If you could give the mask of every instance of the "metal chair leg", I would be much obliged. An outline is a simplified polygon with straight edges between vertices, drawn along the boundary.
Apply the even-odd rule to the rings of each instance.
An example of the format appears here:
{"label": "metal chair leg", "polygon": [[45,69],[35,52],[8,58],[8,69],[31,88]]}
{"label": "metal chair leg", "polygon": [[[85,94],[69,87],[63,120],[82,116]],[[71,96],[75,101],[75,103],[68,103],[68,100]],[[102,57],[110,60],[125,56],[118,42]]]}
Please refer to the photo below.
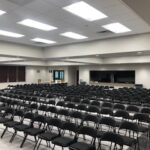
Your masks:
{"label": "metal chair leg", "polygon": [[40,139],[40,141],[37,147],[37,150],[38,150],[40,145],[41,145],[42,139]]}
{"label": "metal chair leg", "polygon": [[11,138],[9,142],[12,143],[17,133],[17,131],[15,131]]}
{"label": "metal chair leg", "polygon": [[55,144],[52,149],[53,150],[55,149]]}
{"label": "metal chair leg", "polygon": [[3,132],[1,136],[2,139],[4,135],[7,130],[8,127],[6,127]]}
{"label": "metal chair leg", "polygon": [[20,148],[22,148],[25,142],[28,135],[29,134],[25,134],[25,136],[20,146]]}
{"label": "metal chair leg", "polygon": [[39,140],[39,138],[36,142],[34,147],[33,150],[35,150],[38,144]]}

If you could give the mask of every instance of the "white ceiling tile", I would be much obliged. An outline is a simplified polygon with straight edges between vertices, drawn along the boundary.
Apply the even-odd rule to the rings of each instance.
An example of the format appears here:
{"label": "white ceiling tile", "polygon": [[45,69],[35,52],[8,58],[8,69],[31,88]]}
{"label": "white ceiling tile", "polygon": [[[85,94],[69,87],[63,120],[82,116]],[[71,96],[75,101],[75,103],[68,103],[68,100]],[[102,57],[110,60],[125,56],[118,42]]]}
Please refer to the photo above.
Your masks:
{"label": "white ceiling tile", "polygon": [[[79,0],[22,0],[0,0],[0,8],[8,13],[0,17],[0,29],[3,29],[23,34],[25,34],[25,37],[20,39],[14,39],[0,36],[0,40],[8,41],[13,42],[24,44],[32,45],[36,45],[36,44],[29,40],[36,37],[39,37],[56,41],[58,45],[63,44],[67,44],[75,42],[79,42],[78,40],[74,40],[62,37],[60,33],[71,31],[79,33],[87,36],[89,38],[80,42],[93,40],[128,35],[149,32],[150,30],[148,25],[135,13],[123,3],[119,0],[84,0],[84,1],[108,15],[108,18],[91,22],[82,19],[62,9],[64,7],[76,2],[81,1]],[[15,23],[27,18],[28,18],[58,27],[58,29],[49,32],[45,32],[40,30],[27,27]],[[96,33],[106,30],[100,26],[110,23],[114,22],[119,22],[127,26],[133,30],[132,32],[123,34],[100,33]]]}

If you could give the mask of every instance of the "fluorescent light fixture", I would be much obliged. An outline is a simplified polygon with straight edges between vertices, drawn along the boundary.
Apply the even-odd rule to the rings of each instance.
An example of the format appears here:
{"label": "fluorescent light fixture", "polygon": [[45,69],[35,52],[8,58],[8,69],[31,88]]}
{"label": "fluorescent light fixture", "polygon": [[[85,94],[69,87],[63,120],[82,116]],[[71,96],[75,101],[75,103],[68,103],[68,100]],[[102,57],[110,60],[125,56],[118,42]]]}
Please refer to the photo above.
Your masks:
{"label": "fluorescent light fixture", "polygon": [[2,15],[6,13],[5,11],[1,10],[0,11],[0,15]]}
{"label": "fluorescent light fixture", "polygon": [[83,35],[72,32],[64,32],[66,33],[62,33],[61,35],[67,37],[74,39],[85,39],[89,37],[83,36]]}
{"label": "fluorescent light fixture", "polygon": [[35,42],[40,42],[46,44],[53,44],[57,42],[45,39],[39,38],[33,38],[35,39],[30,39]]}
{"label": "fluorescent light fixture", "polygon": [[53,26],[46,24],[30,19],[26,19],[24,20],[23,20],[17,23],[19,24],[34,28],[46,31],[48,31],[53,30],[58,28]]}
{"label": "fluorescent light fixture", "polygon": [[91,21],[99,20],[107,17],[105,14],[96,9],[85,2],[83,1],[79,1],[81,2],[77,2],[65,7],[63,7],[63,9],[76,15],[86,20]]}
{"label": "fluorescent light fixture", "polygon": [[103,26],[102,27],[115,33],[122,33],[129,32],[132,30],[120,23],[110,23],[112,24],[108,24]]}
{"label": "fluorescent light fixture", "polygon": [[16,33],[3,30],[0,30],[0,35],[5,36],[16,38],[20,38],[24,36],[24,35]]}

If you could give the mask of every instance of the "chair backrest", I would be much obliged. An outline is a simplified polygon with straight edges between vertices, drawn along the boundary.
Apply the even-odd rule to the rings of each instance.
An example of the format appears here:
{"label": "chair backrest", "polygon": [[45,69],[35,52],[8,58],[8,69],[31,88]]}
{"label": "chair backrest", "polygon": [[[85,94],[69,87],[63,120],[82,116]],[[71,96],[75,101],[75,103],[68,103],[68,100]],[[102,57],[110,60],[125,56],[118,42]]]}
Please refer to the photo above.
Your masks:
{"label": "chair backrest", "polygon": [[32,103],[30,106],[31,109],[34,110],[32,109],[37,109],[38,107],[39,106],[35,103]]}
{"label": "chair backrest", "polygon": [[108,102],[104,102],[102,105],[102,107],[106,107],[111,108],[113,107],[113,104]]}
{"label": "chair backrest", "polygon": [[85,99],[80,102],[83,104],[90,104],[90,100],[86,99]]}
{"label": "chair backrest", "polygon": [[70,116],[74,118],[83,119],[82,113],[77,111],[72,111],[74,112],[71,112]]}
{"label": "chair backrest", "polygon": [[99,115],[100,110],[101,109],[96,106],[89,106],[87,110],[89,112],[98,113]]}
{"label": "chair backrest", "polygon": [[43,127],[44,128],[46,121],[45,117],[41,115],[36,115],[34,118],[33,126],[37,128],[39,128]]}
{"label": "chair backrest", "polygon": [[59,101],[59,103],[58,101],[56,105],[59,106],[63,107],[65,104],[65,102],[63,101]]}
{"label": "chair backrest", "polygon": [[120,126],[119,129],[119,131],[123,129],[125,130],[132,131],[138,133],[138,125],[135,123],[127,121],[123,121]]}
{"label": "chair backrest", "polygon": [[150,108],[145,108],[147,107],[141,109],[141,113],[143,113],[150,114]]}
{"label": "chair backrest", "polygon": [[125,110],[125,106],[122,104],[115,104],[114,107],[114,109],[121,110]]}
{"label": "chair backrest", "polygon": [[100,112],[100,114],[113,116],[113,111],[111,109],[107,108],[102,108]]}
{"label": "chair backrest", "polygon": [[48,104],[55,105],[56,104],[55,100],[50,100],[49,99]]}
{"label": "chair backrest", "polygon": [[124,144],[123,139],[119,134],[118,134],[111,132],[107,132],[105,133],[104,133],[100,139],[100,141],[108,141],[114,143],[116,144],[114,145],[118,144],[116,145],[120,145],[121,149],[123,146],[123,142]]}
{"label": "chair backrest", "polygon": [[31,126],[32,126],[32,125],[34,121],[34,114],[30,112],[26,112],[28,113],[25,113],[23,118],[22,121],[23,124],[27,124]]}
{"label": "chair backrest", "polygon": [[76,109],[79,110],[84,111],[88,110],[87,109],[86,105],[82,104],[78,104],[80,105],[77,105]]}
{"label": "chair backrest", "polygon": [[57,113],[57,108],[54,106],[49,106],[46,111],[49,112],[53,113]]}
{"label": "chair backrest", "polygon": [[23,110],[15,110],[14,116],[16,116],[23,117],[24,115],[24,114]]}
{"label": "chair backrest", "polygon": [[98,117],[93,115],[88,114],[88,116],[87,114],[84,118],[84,121],[88,121],[93,122],[97,124],[99,121]]}
{"label": "chair backrest", "polygon": [[96,101],[93,101],[89,104],[99,107],[100,106],[100,102]]}
{"label": "chair backrest", "polygon": [[134,113],[133,120],[138,120],[136,121],[141,122],[150,123],[150,119],[148,114],[136,113],[135,115]]}
{"label": "chair backrest", "polygon": [[78,131],[78,135],[82,134],[83,135],[87,135],[93,138],[94,138],[93,143],[94,144],[95,144],[95,140],[97,135],[97,131],[94,129],[90,127],[84,126],[80,127],[80,129]]}
{"label": "chair backrest", "polygon": [[18,122],[22,122],[24,116],[24,112],[21,110],[15,110],[13,117],[13,120]]}
{"label": "chair backrest", "polygon": [[75,133],[78,131],[78,126],[76,124],[68,122],[64,122],[66,123],[63,123],[62,128],[63,130],[67,130]]}
{"label": "chair backrest", "polygon": [[73,97],[72,102],[76,103],[80,103],[81,99],[80,101],[80,98],[74,98]]}
{"label": "chair backrest", "polygon": [[66,107],[71,109],[75,108],[75,104],[70,102],[69,101],[66,105]]}
{"label": "chair backrest", "polygon": [[114,115],[116,117],[122,117],[124,119],[129,119],[130,117],[128,112],[123,110],[119,110],[115,112]]}
{"label": "chair backrest", "polygon": [[45,105],[40,105],[38,109],[38,110],[45,111],[47,110],[47,106]]}
{"label": "chair backrest", "polygon": [[13,116],[15,111],[15,110],[11,108],[7,108],[5,111],[3,116],[8,116],[9,115]]}
{"label": "chair backrest", "polygon": [[65,109],[61,109],[57,111],[58,116],[59,115],[68,116],[69,115],[69,111]]}
{"label": "chair backrest", "polygon": [[103,117],[101,118],[99,123],[105,125],[113,127],[115,127],[116,123],[116,122],[113,118],[107,117]]}
{"label": "chair backrest", "polygon": [[135,112],[139,112],[139,108],[138,107],[133,105],[128,105],[130,106],[127,106],[126,110],[128,111]]}
{"label": "chair backrest", "polygon": [[58,128],[61,128],[62,126],[62,121],[60,119],[56,118],[52,118],[48,120],[47,125],[50,126],[54,126]]}

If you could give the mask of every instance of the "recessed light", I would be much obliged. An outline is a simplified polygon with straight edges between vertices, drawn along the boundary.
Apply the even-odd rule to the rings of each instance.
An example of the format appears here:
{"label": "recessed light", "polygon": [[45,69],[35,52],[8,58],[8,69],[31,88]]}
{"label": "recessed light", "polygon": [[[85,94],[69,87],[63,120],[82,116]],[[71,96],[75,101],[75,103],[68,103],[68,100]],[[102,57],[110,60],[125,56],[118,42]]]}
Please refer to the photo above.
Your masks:
{"label": "recessed light", "polygon": [[30,19],[26,19],[24,20],[23,20],[17,23],[19,24],[34,28],[46,31],[54,30],[58,28],[44,23],[43,23]]}
{"label": "recessed light", "polygon": [[0,15],[2,15],[6,13],[5,11],[1,10],[0,11]]}
{"label": "recessed light", "polygon": [[41,38],[33,38],[35,39],[30,39],[35,42],[40,42],[46,44],[53,44],[57,42],[55,41],[53,41]]}
{"label": "recessed light", "polygon": [[77,2],[65,7],[63,7],[63,9],[82,18],[89,21],[93,21],[102,19],[107,17],[105,14],[96,9],[85,2],[83,1],[79,1],[81,2]]}
{"label": "recessed light", "polygon": [[67,37],[74,39],[84,39],[89,38],[85,36],[77,33],[71,32],[64,32],[66,33],[62,33],[61,35]]}
{"label": "recessed light", "polygon": [[0,30],[0,35],[5,36],[16,38],[20,38],[24,36],[24,35],[12,32],[3,30]]}
{"label": "recessed light", "polygon": [[112,23],[110,24],[109,24],[102,26],[104,28],[115,33],[122,33],[129,32],[132,30],[120,23]]}

